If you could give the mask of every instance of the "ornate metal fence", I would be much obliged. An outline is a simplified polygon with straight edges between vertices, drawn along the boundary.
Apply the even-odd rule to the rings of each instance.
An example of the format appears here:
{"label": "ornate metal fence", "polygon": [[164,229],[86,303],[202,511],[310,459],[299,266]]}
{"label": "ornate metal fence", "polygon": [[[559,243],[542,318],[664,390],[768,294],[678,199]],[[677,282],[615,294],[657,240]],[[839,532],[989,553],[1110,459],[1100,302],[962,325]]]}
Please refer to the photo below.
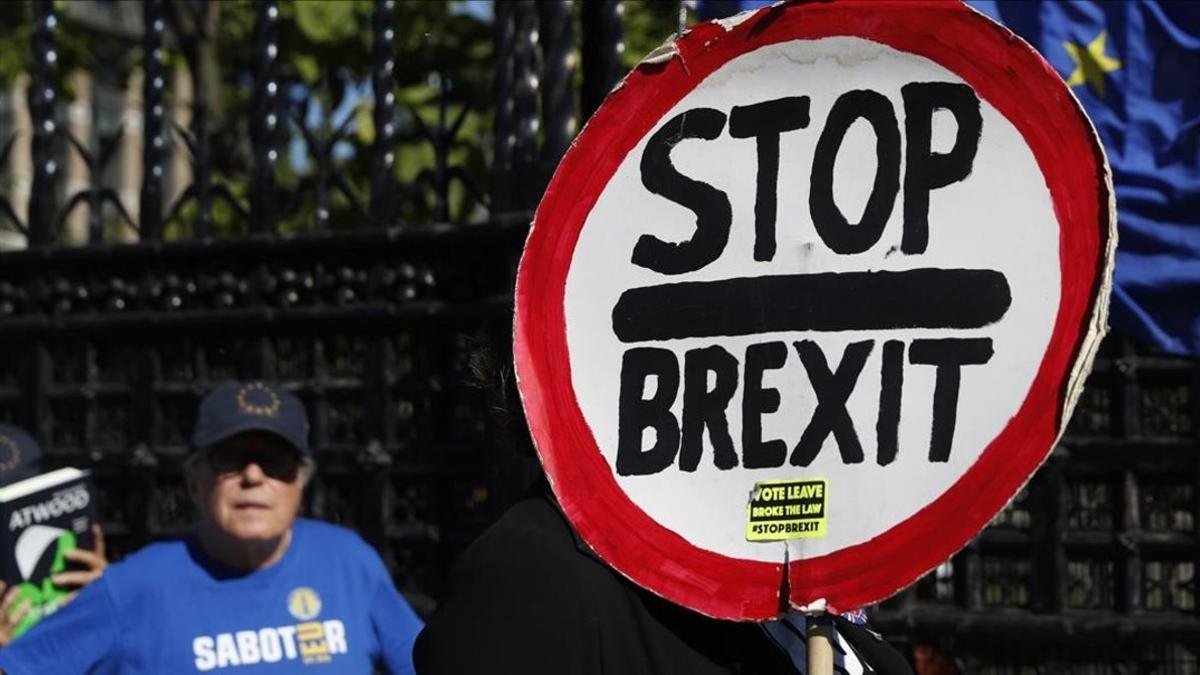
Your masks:
{"label": "ornate metal fence", "polygon": [[[206,389],[225,378],[277,378],[308,403],[320,470],[305,507],[319,517],[353,525],[382,552],[401,586],[422,612],[432,609],[454,556],[517,495],[536,470],[508,429],[495,363],[508,361],[512,277],[532,206],[577,128],[621,74],[622,6],[613,0],[496,2],[493,17],[494,113],[487,135],[461,139],[466,109],[449,95],[449,78],[439,72],[433,118],[405,108],[397,98],[397,64],[414,52],[395,37],[410,8],[387,0],[374,1],[370,22],[370,115],[375,137],[357,148],[368,189],[347,181],[338,145],[352,140],[348,125],[311,127],[281,66],[281,3],[254,4],[255,63],[248,73],[245,190],[219,180],[213,165],[231,141],[213,136],[211,101],[196,95],[186,126],[175,120],[168,49],[184,54],[196,92],[206,87],[201,45],[174,36],[179,6],[157,0],[143,2],[130,41],[141,50],[141,176],[135,211],[103,177],[115,140],[74,138],[57,87],[59,19],[52,1],[31,3],[32,58],[27,91],[32,134],[3,141],[3,160],[27,143],[33,170],[27,205],[0,200],[0,218],[27,239],[28,249],[0,254],[0,418],[29,428],[45,445],[49,463],[92,467],[101,489],[100,513],[117,556],[182,528],[192,516],[178,470],[196,402]],[[879,624],[921,657],[944,655],[966,673],[1197,673],[1200,630],[1197,601],[1200,536],[1200,362],[1141,353],[1124,340],[1109,339],[1064,441],[1018,499],[970,547],[877,610]],[[429,165],[408,182],[395,172],[402,133],[414,134],[428,148]],[[312,171],[292,186],[282,184],[282,157],[295,136],[303,137]],[[88,184],[67,193],[61,175],[63,156],[83,158]],[[481,146],[489,160],[482,174],[454,162],[454,149],[465,143]],[[86,205],[85,246],[61,246],[64,223]],[[177,196],[165,182],[183,147],[191,179]],[[202,32],[204,3],[182,3]],[[575,53],[582,54],[580,88],[573,86]]]}

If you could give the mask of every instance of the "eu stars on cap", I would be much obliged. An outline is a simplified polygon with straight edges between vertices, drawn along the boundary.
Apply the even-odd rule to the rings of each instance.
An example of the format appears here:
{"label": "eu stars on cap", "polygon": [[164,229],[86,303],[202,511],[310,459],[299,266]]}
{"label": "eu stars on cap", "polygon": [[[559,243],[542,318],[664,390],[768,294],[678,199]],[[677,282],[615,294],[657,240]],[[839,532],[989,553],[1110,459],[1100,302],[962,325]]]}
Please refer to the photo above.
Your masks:
{"label": "eu stars on cap", "polygon": [[276,384],[260,382],[235,382],[221,385],[209,393],[201,402],[191,443],[197,449],[208,448],[240,433],[251,431],[261,431],[275,434],[283,438],[303,456],[311,456],[308,440],[309,427],[304,406],[296,396],[283,390]]}

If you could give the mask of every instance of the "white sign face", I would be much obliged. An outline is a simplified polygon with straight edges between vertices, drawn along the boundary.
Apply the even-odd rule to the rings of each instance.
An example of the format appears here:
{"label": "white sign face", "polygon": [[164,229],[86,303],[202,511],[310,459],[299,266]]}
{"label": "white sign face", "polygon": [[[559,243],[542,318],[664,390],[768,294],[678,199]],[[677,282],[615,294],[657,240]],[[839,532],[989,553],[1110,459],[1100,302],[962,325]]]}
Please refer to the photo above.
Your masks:
{"label": "white sign face", "polygon": [[[874,92],[891,112],[903,156],[908,113],[901,88],[910,83],[951,83],[971,91],[953,72],[923,58],[853,37],[774,44],[729,61],[675,105],[655,130],[699,108],[728,115],[733,107],[793,97],[808,101],[808,125],[779,134],[775,254],[765,261],[755,257],[759,143],[755,138],[731,138],[729,121],[718,137],[681,140],[669,153],[677,173],[718,189],[731,206],[727,242],[716,259],[685,273],[666,274],[631,261],[639,240],[647,235],[677,246],[697,234],[695,212],[645,187],[642,167],[651,135],[625,158],[585,222],[566,281],[566,315],[573,384],[582,411],[622,490],[651,517],[699,547],[739,558],[782,561],[782,545],[746,540],[747,500],[757,482],[819,477],[828,481],[825,536],[789,539],[789,559],[811,558],[869,540],[906,519],[945,491],[972,464],[1023,403],[1049,340],[1059,302],[1058,229],[1047,187],[1035,159],[1014,126],[984,101],[978,104],[982,125],[969,175],[928,193],[928,246],[919,253],[904,253],[904,162],[900,160],[899,194],[876,242],[861,252],[839,254],[826,243],[812,221],[810,182],[816,147],[836,102],[850,91]],[[852,286],[862,273],[893,272],[899,284],[912,270],[938,270],[947,275],[914,280],[913,295],[888,300],[922,307],[937,302],[954,269],[997,271],[1010,291],[1011,303],[993,323],[963,328],[855,327],[852,310],[845,329],[759,331],[756,323],[746,327],[748,334],[688,336],[686,327],[731,322],[752,299],[722,285],[733,279],[773,277],[793,283],[797,293],[827,291],[844,303],[873,304]],[[848,129],[833,161],[832,200],[852,224],[860,221],[879,170],[873,126],[860,116]],[[943,359],[943,381],[956,370],[959,392],[946,392],[955,419],[948,449],[933,447],[931,433],[939,364],[913,362],[921,349],[937,349],[939,340],[991,347],[987,359]],[[670,339],[622,340],[614,331],[614,310],[632,288],[655,312],[640,309],[635,316],[669,325],[635,329],[670,334]],[[879,429],[884,359],[901,375],[897,425]],[[932,153],[949,153],[959,126],[952,112],[942,109],[932,115]],[[656,455],[632,471],[620,471],[621,431],[638,441],[625,447],[628,457]],[[622,382],[643,408],[642,415],[621,417]],[[814,415],[823,398],[839,425],[815,430]],[[743,456],[749,444],[763,445],[761,466],[749,468]],[[826,370],[840,375],[818,392],[812,381]],[[670,286],[695,282],[697,293],[682,295]],[[894,434],[892,454],[880,447],[880,435]],[[828,285],[805,287],[805,280],[828,274]]]}
{"label": "white sign face", "polygon": [[781,5],[739,24],[701,26],[674,45],[674,51],[634,72],[594,116],[561,164],[539,209],[518,274],[515,349],[518,379],[539,455],[563,510],[587,542],[620,572],[665,597],[715,617],[757,619],[776,615],[782,587],[796,607],[823,598],[837,609],[877,602],[944,560],[984,526],[1032,474],[1060,433],[1102,330],[1113,235],[1112,203],[1102,151],[1078,104],[1037,54],[964,6],[831,4]]}

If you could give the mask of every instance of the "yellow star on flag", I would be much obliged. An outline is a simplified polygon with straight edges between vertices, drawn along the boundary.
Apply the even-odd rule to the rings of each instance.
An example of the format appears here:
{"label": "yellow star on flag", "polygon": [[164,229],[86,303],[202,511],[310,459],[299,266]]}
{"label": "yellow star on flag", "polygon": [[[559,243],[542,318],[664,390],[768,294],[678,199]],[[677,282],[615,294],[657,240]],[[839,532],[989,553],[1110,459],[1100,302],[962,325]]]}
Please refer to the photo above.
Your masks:
{"label": "yellow star on flag", "polygon": [[1063,43],[1066,50],[1075,64],[1075,68],[1066,81],[1067,87],[1073,87],[1087,83],[1098,93],[1102,99],[1105,95],[1105,73],[1113,72],[1121,67],[1121,63],[1118,59],[1105,55],[1107,31],[1103,29],[1097,37],[1085,46],[1068,41]]}

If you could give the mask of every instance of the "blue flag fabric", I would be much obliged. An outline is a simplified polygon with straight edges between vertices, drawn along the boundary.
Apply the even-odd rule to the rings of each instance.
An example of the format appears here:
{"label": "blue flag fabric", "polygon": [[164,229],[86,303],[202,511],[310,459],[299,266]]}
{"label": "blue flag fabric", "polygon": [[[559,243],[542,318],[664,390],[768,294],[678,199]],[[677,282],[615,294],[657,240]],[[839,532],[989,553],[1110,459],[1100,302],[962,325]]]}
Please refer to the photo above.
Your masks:
{"label": "blue flag fabric", "polygon": [[698,0],[696,7],[697,17],[702,21],[724,18],[740,12],[760,8],[772,4],[775,0]]}
{"label": "blue flag fabric", "polygon": [[[1119,238],[1110,319],[1115,330],[1171,353],[1200,355],[1200,2],[1159,2],[1144,0],[1126,2],[969,0],[970,5],[1001,22],[1038,49],[1071,87],[1097,128],[1112,167],[1118,207]],[[760,0],[702,0],[696,6],[701,19],[713,19],[771,4]]]}
{"label": "blue flag fabric", "polygon": [[1005,24],[1039,50],[1070,86],[1096,126],[1112,167],[1117,200],[1119,236],[1110,321],[1115,330],[1171,353],[1200,355],[1200,2],[1002,2],[974,0],[968,4]]}

